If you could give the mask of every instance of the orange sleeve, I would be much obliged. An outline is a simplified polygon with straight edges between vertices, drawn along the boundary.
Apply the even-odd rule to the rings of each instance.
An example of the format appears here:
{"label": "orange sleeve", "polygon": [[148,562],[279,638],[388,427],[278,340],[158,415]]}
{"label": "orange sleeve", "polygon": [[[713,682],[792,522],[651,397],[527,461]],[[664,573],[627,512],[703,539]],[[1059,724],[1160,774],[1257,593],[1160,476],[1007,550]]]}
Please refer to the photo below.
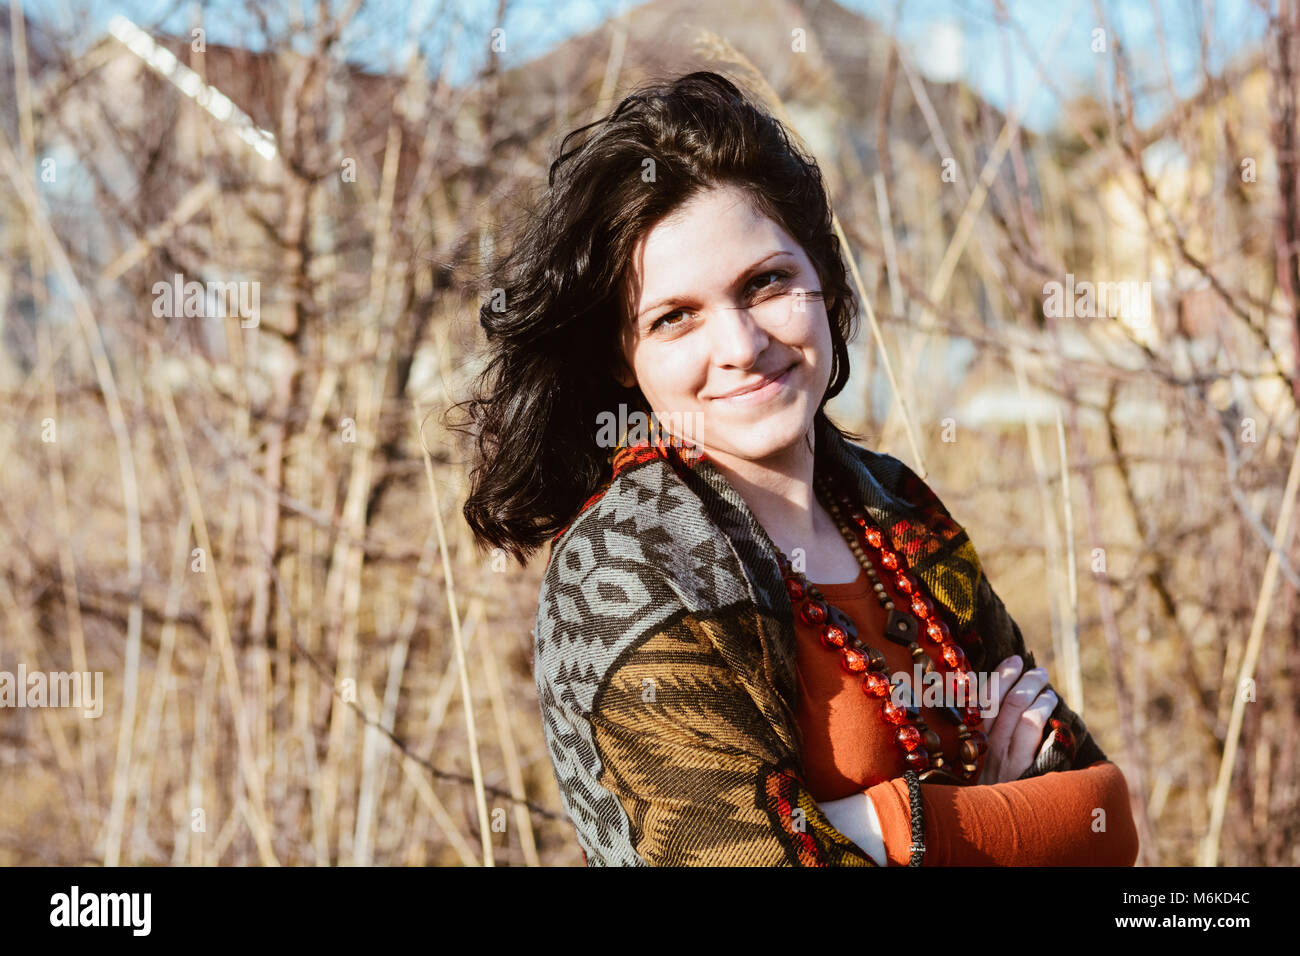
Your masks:
{"label": "orange sleeve", "polygon": [[[1133,866],[1138,854],[1138,840],[1129,802],[1129,791],[1121,770],[1111,761],[1099,761],[1083,769],[1048,772],[1032,778],[991,785],[959,786],[934,784],[921,786],[924,817],[925,866]],[[880,821],[889,866],[906,866],[910,857],[911,819],[907,782],[901,777],[867,788]],[[1104,819],[1095,810],[1105,810]]]}

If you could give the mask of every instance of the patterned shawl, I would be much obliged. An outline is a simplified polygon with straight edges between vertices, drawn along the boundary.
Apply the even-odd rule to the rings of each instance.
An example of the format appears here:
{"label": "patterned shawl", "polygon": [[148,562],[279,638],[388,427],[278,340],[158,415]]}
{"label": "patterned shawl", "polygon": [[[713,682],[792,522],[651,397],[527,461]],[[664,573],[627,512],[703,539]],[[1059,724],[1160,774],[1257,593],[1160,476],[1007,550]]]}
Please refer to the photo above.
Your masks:
{"label": "patterned shawl", "polygon": [[[859,847],[832,827],[805,786],[796,713],[798,689],[793,613],[770,538],[737,492],[707,456],[655,442],[617,449],[610,479],[553,540],[539,598],[535,638],[535,670],[545,734],[564,808],[574,823],[587,865],[734,865],[873,866]],[[831,468],[859,498],[928,592],[977,671],[1016,654],[1035,667],[1022,635],[983,573],[973,543],[926,484],[899,460],[848,442],[818,416],[815,469]],[[1054,741],[1023,777],[1088,765],[1106,757],[1062,697],[1046,731]]]}

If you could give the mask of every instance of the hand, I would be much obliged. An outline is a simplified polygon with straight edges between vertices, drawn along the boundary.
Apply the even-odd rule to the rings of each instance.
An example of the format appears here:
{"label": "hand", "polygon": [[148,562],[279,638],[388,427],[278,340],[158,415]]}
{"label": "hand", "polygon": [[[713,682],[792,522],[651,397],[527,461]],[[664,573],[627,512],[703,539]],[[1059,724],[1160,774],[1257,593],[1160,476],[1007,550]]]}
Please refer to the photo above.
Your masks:
{"label": "hand", "polygon": [[1040,746],[1047,721],[1059,702],[1058,696],[1047,687],[1048,677],[1045,668],[1037,667],[1022,673],[1024,662],[1017,654],[1002,661],[998,668],[998,709],[988,733],[988,749],[979,780],[980,784],[993,784],[1016,780],[1032,765],[1038,754],[1051,745],[1051,737]]}

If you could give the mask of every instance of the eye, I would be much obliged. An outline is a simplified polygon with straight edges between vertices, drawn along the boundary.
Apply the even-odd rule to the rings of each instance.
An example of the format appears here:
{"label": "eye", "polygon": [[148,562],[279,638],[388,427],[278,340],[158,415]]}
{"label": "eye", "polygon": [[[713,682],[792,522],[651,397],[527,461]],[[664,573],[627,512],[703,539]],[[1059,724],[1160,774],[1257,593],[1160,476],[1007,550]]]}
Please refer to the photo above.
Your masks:
{"label": "eye", "polygon": [[[772,290],[781,286],[793,276],[788,271],[777,269],[757,274],[750,282],[749,286],[754,286],[756,291]],[[682,325],[681,321],[669,322],[675,316],[684,315],[684,310],[676,310],[657,319],[650,326],[648,330],[652,333],[657,331],[661,325],[671,327]],[[758,280],[774,277],[774,281],[755,286]]]}
{"label": "eye", "polygon": [[770,270],[755,276],[755,280],[766,278],[770,276],[776,277],[775,281],[763,285],[759,287],[760,291],[764,289],[769,289],[780,284],[785,280],[790,278],[790,274],[783,270]]}
{"label": "eye", "polygon": [[683,314],[683,310],[678,310],[668,313],[654,321],[651,325],[649,331],[653,333],[662,325],[673,326],[680,324],[680,322],[666,322],[671,317]]}

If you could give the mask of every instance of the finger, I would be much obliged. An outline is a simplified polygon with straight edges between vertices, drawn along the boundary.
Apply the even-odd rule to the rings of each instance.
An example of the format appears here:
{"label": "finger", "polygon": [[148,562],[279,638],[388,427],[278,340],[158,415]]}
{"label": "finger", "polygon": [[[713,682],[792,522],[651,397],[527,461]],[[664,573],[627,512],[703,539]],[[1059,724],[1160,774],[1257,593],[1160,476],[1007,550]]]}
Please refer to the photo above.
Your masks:
{"label": "finger", "polygon": [[1017,779],[1030,767],[1041,742],[1047,721],[1059,702],[1057,695],[1048,689],[1043,691],[1031,705],[1024,710],[1016,724],[1003,766],[1013,779]]}
{"label": "finger", "polygon": [[1008,691],[1003,699],[993,728],[989,736],[989,750],[999,755],[999,761],[1004,761],[1012,735],[1016,729],[1016,725],[1026,708],[1030,706],[1047,684],[1048,678],[1044,668],[1036,667],[1024,673]]}
{"label": "finger", "polygon": [[989,745],[983,764],[980,778],[990,783],[1001,782],[998,773],[1003,751],[993,748],[993,733],[997,726],[997,716],[1002,710],[1002,703],[1007,694],[1020,676],[1024,665],[1023,659],[1018,655],[1011,655],[1003,660],[991,675],[991,683],[992,697],[990,703],[990,711],[986,716]]}
{"label": "finger", "polygon": [[994,712],[990,719],[995,719],[1001,708],[1002,701],[1021,675],[1024,668],[1024,661],[1017,655],[1013,655],[1003,661],[998,667],[993,675],[996,679],[993,698]]}
{"label": "finger", "polygon": [[1011,743],[1025,710],[1031,705],[1048,684],[1048,674],[1041,666],[1026,671],[1007,693],[997,714],[997,722],[989,734],[988,745],[989,752],[997,754],[997,762],[1003,779],[1016,779],[1009,776],[1006,764],[1010,755]]}

